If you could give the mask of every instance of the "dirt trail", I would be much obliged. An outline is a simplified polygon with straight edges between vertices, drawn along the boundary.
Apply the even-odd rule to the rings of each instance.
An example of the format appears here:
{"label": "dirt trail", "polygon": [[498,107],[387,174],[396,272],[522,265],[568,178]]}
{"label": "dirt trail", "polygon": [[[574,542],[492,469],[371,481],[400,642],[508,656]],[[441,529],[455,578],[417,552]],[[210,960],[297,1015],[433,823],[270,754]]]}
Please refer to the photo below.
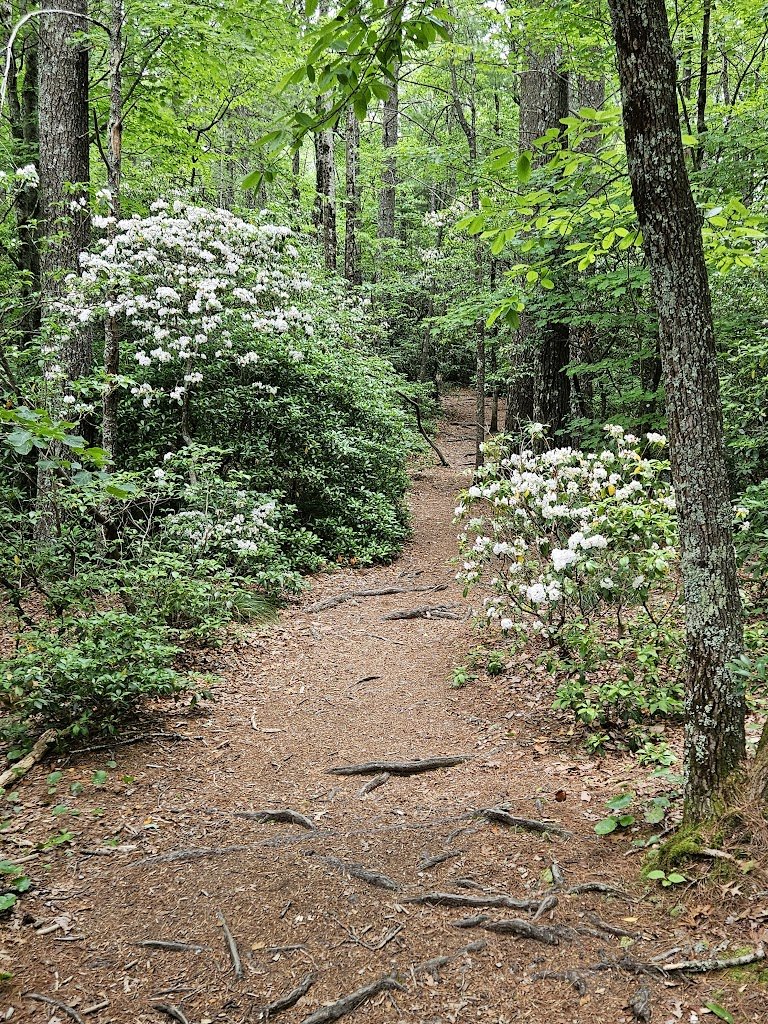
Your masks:
{"label": "dirt trail", "polygon": [[[619,1024],[636,1019],[626,1006],[643,981],[618,970],[584,976],[585,990],[572,978],[533,980],[536,973],[577,970],[623,955],[627,941],[595,924],[595,918],[640,937],[631,950],[639,960],[676,946],[686,956],[696,939],[696,922],[672,924],[661,898],[639,904],[598,893],[559,895],[536,926],[568,928],[556,945],[454,924],[480,910],[412,904],[410,898],[437,891],[480,897],[493,893],[539,902],[551,886],[548,868],[556,860],[569,887],[585,881],[619,885],[636,897],[638,860],[592,832],[604,798],[615,793],[626,765],[615,757],[596,767],[550,711],[551,696],[530,664],[497,683],[450,689],[451,670],[477,640],[470,619],[382,620],[387,613],[426,604],[456,604],[463,616],[471,610],[455,584],[453,508],[471,458],[470,402],[450,399],[440,441],[453,469],[429,468],[417,473],[411,500],[415,535],[395,565],[360,571],[346,569],[317,580],[301,606],[286,611],[275,628],[245,631],[223,661],[219,704],[174,724],[189,740],[118,749],[106,786],[95,787],[88,781],[109,755],[92,754],[65,767],[63,784],[83,780],[78,817],[51,818],[51,807],[68,797],[46,794],[47,765],[23,783],[21,824],[7,836],[18,857],[59,827],[72,831],[72,842],[32,857],[27,866],[37,885],[13,920],[1,967],[16,974],[0,1005],[15,1008],[12,1020],[64,1021],[67,1012],[20,995],[33,991],[67,1005],[95,1024],[171,1020],[152,1006],[171,1003],[192,1024],[259,1022],[261,1010],[313,973],[316,981],[298,1004],[273,1019],[298,1024],[319,1007],[395,971],[403,988],[377,995],[346,1020],[432,1024],[456,1021]],[[360,762],[461,754],[472,759],[454,767],[390,780],[366,796],[358,795],[367,778],[328,775],[328,768]],[[513,829],[473,817],[471,811],[501,804],[525,818],[551,818],[573,833],[573,839]],[[718,983],[668,992],[652,979],[657,1020],[684,1019]],[[442,587],[446,590],[363,598],[312,614],[307,606],[346,591],[387,587]],[[243,813],[291,808],[314,825],[257,822]],[[238,946],[243,978],[236,978],[221,923],[222,914]],[[482,909],[490,921],[533,918],[526,909]],[[149,939],[203,946],[202,950],[171,950],[137,945]],[[746,1020],[762,1020],[749,992],[738,995]],[[459,952],[451,962],[431,972],[417,965]],[[342,865],[361,865],[378,878],[353,877]]]}

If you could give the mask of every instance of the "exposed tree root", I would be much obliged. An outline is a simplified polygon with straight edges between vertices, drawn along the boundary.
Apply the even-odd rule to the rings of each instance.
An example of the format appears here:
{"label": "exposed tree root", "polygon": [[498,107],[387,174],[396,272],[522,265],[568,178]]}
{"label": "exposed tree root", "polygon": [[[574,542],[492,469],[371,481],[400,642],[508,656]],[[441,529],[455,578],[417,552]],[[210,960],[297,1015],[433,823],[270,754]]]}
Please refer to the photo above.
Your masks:
{"label": "exposed tree root", "polygon": [[448,860],[460,856],[463,851],[449,851],[434,856],[425,858],[418,864],[417,869],[420,872],[429,870]]}
{"label": "exposed tree root", "polygon": [[627,1007],[632,1011],[634,1018],[644,1024],[650,1024],[652,1017],[651,997],[652,993],[648,986],[643,985],[630,999]]}
{"label": "exposed tree root", "polygon": [[537,833],[555,835],[565,838],[571,838],[572,834],[561,826],[552,822],[530,819],[515,816],[500,807],[478,809],[476,815],[494,823],[502,824],[507,826]]}
{"label": "exposed tree root", "polygon": [[261,1020],[266,1023],[272,1017],[294,1006],[310,989],[317,979],[315,973],[308,973],[299,984],[284,995],[262,1008],[260,1012]]}
{"label": "exposed tree root", "polygon": [[637,961],[629,957],[624,957],[617,962],[619,966],[634,973],[653,973],[657,974],[684,973],[705,973],[745,966],[758,962],[764,961],[766,954],[762,945],[751,952],[737,957],[722,959],[680,961],[672,964],[661,964]]}
{"label": "exposed tree root", "polygon": [[313,822],[301,813],[288,809],[278,809],[280,810],[248,811],[232,811],[234,817],[265,823],[287,823],[296,824],[310,831],[314,831],[316,827]]}
{"label": "exposed tree root", "polygon": [[575,970],[565,970],[563,971],[544,971],[536,973],[531,977],[531,981],[544,980],[555,980],[564,981],[572,985],[578,994],[582,996],[586,994],[588,986],[585,978]]}
{"label": "exposed tree root", "polygon": [[500,934],[507,934],[522,938],[530,939],[550,945],[558,945],[561,939],[569,937],[567,931],[536,925],[521,919],[512,919],[492,920],[485,915],[476,915],[476,916],[459,920],[453,923],[454,927],[465,928],[480,927],[485,930]]}
{"label": "exposed tree root", "polygon": [[457,756],[433,757],[424,759],[400,762],[390,761],[376,761],[348,766],[338,766],[326,770],[326,774],[332,774],[345,776],[387,773],[394,775],[410,775],[438,769],[452,767],[472,759],[469,755],[459,755]]}
{"label": "exposed tree root", "polygon": [[78,1024],[85,1024],[82,1018],[73,1007],[51,997],[43,994],[32,992],[25,992],[22,997],[50,1005],[64,1013]]}
{"label": "exposed tree root", "polygon": [[399,887],[398,883],[383,874],[368,869],[358,863],[349,863],[331,856],[316,855],[318,859],[332,868],[342,873],[365,882],[370,885],[391,891],[396,891]]}
{"label": "exposed tree root", "polygon": [[172,1004],[156,1003],[158,1004],[153,1004],[153,1009],[169,1017],[179,1024],[189,1024],[189,1021],[180,1009]]}
{"label": "exposed tree root", "polygon": [[326,1024],[340,1019],[354,1010],[367,1001],[383,992],[395,990],[404,991],[403,986],[392,976],[386,976],[343,997],[330,1005],[321,1007],[304,1019],[300,1024]]}
{"label": "exposed tree root", "polygon": [[438,956],[414,966],[411,971],[414,977],[418,975],[428,973],[436,976],[439,970],[455,961],[465,954],[481,951],[486,948],[488,944],[486,940],[476,940],[463,947],[451,954]]}
{"label": "exposed tree root", "polygon": [[451,610],[461,606],[455,602],[450,604],[432,606],[424,605],[409,609],[397,610],[383,616],[381,621],[406,620],[421,618],[432,619],[445,619],[459,621],[464,617]]}
{"label": "exposed tree root", "polygon": [[412,903],[436,906],[478,908],[501,908],[532,911],[538,910],[542,901],[538,900],[520,900],[507,895],[466,896],[461,894],[437,892],[432,892],[420,896],[410,897],[402,900],[403,903]]}
{"label": "exposed tree root", "polygon": [[132,868],[161,863],[167,863],[177,861],[187,861],[207,858],[208,857],[246,851],[251,847],[244,845],[223,847],[204,847],[173,851],[166,854],[155,855],[135,861],[128,865]]}
{"label": "exposed tree root", "polygon": [[408,587],[389,586],[375,589],[351,591],[335,596],[323,599],[308,606],[303,610],[307,613],[314,613],[331,609],[349,601],[362,598],[385,596],[408,593],[425,592],[439,592],[447,589],[447,584],[437,584]]}
{"label": "exposed tree root", "polygon": [[390,772],[384,772],[378,775],[377,775],[364,784],[358,792],[358,797],[362,797],[382,786],[388,782],[391,777]]}

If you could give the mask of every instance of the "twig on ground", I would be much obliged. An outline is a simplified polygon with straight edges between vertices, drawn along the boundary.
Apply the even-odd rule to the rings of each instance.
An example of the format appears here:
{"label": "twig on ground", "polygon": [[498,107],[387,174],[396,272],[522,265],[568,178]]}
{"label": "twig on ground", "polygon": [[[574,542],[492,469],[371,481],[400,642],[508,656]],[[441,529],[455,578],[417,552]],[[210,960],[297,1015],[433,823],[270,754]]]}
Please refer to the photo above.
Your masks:
{"label": "twig on ground", "polygon": [[425,973],[430,973],[436,975],[437,971],[453,962],[463,955],[474,952],[478,952],[486,948],[488,944],[486,940],[476,940],[448,955],[438,956],[414,966],[411,971],[414,976]]}
{"label": "twig on ground", "polygon": [[238,980],[243,978],[243,971],[240,956],[236,942],[222,912],[217,910],[216,915],[222,928],[232,963],[235,976]]}
{"label": "twig on ground", "polygon": [[384,772],[375,776],[363,785],[358,792],[358,797],[363,797],[387,783],[391,777],[390,772]]}
{"label": "twig on ground", "polygon": [[250,849],[244,845],[235,845],[237,846],[190,848],[191,849],[173,851],[166,854],[155,855],[130,863],[128,867],[135,867],[161,863],[167,863],[177,861],[184,861],[201,859],[212,856],[224,855],[236,852],[240,852]]}
{"label": "twig on ground", "polygon": [[232,811],[234,817],[265,823],[287,823],[296,824],[310,831],[314,831],[316,827],[313,822],[304,815],[290,809],[281,809],[277,810],[251,811]]}
{"label": "twig on ground", "polygon": [[326,770],[326,774],[334,774],[344,776],[376,774],[386,772],[392,775],[410,775],[438,769],[456,766],[471,759],[470,755],[458,755],[456,756],[441,756],[403,762],[389,761],[376,761],[347,766],[337,766]]}
{"label": "twig on ground", "polygon": [[423,859],[417,866],[417,871],[426,871],[448,860],[459,856],[465,851],[450,851]]}
{"label": "twig on ground", "polygon": [[15,783],[25,776],[44,756],[47,752],[49,747],[56,741],[58,735],[56,730],[50,729],[42,733],[33,746],[29,753],[0,774],[0,788],[4,788]]}
{"label": "twig on ground", "polygon": [[157,1004],[153,1004],[153,1009],[169,1017],[179,1024],[189,1024],[188,1020],[181,1010],[172,1004],[155,1003]]}
{"label": "twig on ground", "polygon": [[552,822],[530,819],[514,816],[502,808],[496,807],[479,809],[475,814],[491,822],[507,825],[509,827],[516,828],[541,834],[548,834],[555,835],[565,838],[572,838],[572,833]]}
{"label": "twig on ground", "polygon": [[591,913],[584,916],[596,928],[600,931],[611,936],[620,937],[637,938],[637,932],[631,932],[615,925],[610,924],[601,920],[596,914]]}
{"label": "twig on ground", "polygon": [[113,740],[107,743],[74,749],[67,752],[67,757],[71,759],[73,755],[110,750],[118,746],[125,746],[154,739],[164,739],[172,741],[182,741],[203,740],[202,736],[187,736],[179,733],[157,732],[150,732]]}
{"label": "twig on ground", "polygon": [[82,1011],[83,1016],[98,1012],[99,1010],[107,1008],[110,1004],[110,1000],[106,998],[102,1000],[86,1007]]}
{"label": "twig on ground", "polygon": [[266,1023],[273,1016],[293,1007],[310,989],[316,980],[315,973],[308,973],[298,985],[283,996],[268,1004],[259,1011],[262,1020]]}
{"label": "twig on ground", "polygon": [[193,952],[198,953],[209,948],[202,945],[183,942],[183,941],[149,939],[136,942],[133,944],[140,947],[178,952]]}
{"label": "twig on ground", "polygon": [[74,1008],[64,1003],[49,996],[43,994],[32,992],[25,992],[22,997],[44,1003],[54,1007],[67,1015],[78,1024],[84,1024],[83,1019]]}
{"label": "twig on ground", "polygon": [[351,877],[361,880],[375,887],[392,891],[396,891],[399,887],[398,883],[383,874],[370,870],[357,863],[349,863],[335,857],[317,855],[319,860],[336,870]]}
{"label": "twig on ground", "polygon": [[394,976],[386,976],[345,996],[344,996],[332,1004],[319,1008],[303,1020],[300,1024],[326,1024],[340,1019],[354,1010],[365,1002],[383,992],[395,990],[404,991],[403,986],[398,983]]}
{"label": "twig on ground", "polygon": [[534,922],[538,920],[546,913],[558,906],[559,901],[558,896],[554,893],[547,893],[541,901],[532,918]]}
{"label": "twig on ground", "polygon": [[408,620],[420,618],[431,619],[445,619],[457,621],[461,621],[463,617],[450,609],[460,607],[459,603],[455,603],[432,606],[424,605],[409,609],[397,610],[382,616],[381,621]]}
{"label": "twig on ground", "polygon": [[331,609],[343,603],[360,598],[366,598],[418,592],[439,592],[447,589],[447,584],[435,584],[406,587],[391,586],[373,589],[349,591],[336,596],[323,599],[308,606],[304,610],[307,614]]}
{"label": "twig on ground", "polygon": [[536,973],[531,977],[531,981],[544,980],[558,980],[565,981],[572,985],[580,996],[586,995],[587,987],[586,979],[575,970],[565,970],[560,972],[556,971],[545,971]]}
{"label": "twig on ground", "polygon": [[634,1018],[644,1024],[650,1024],[652,1018],[651,999],[652,992],[648,986],[643,985],[630,999],[627,1007],[632,1011]]}

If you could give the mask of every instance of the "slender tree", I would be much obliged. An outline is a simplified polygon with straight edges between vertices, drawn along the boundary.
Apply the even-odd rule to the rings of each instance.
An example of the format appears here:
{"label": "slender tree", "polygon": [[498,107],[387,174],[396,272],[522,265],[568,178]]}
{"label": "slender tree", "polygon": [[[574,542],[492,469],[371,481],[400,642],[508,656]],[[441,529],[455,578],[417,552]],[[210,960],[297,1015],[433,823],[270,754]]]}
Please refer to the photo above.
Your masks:
{"label": "slender tree", "polygon": [[[39,106],[40,200],[45,239],[42,255],[42,292],[43,308],[60,293],[66,273],[78,273],[78,254],[87,248],[90,238],[90,222],[88,192],[89,172],[89,143],[88,50],[84,35],[87,26],[87,0],[73,0],[66,5],[67,13],[49,13],[41,15],[39,33]],[[68,380],[75,380],[86,375],[92,369],[93,355],[90,331],[73,332],[58,355]]]}
{"label": "slender tree", "polygon": [[624,126],[633,196],[651,274],[652,290],[659,317],[660,345],[666,394],[673,479],[677,501],[687,641],[685,762],[686,766],[685,813],[690,822],[702,819],[714,811],[729,779],[745,754],[745,699],[730,667],[742,646],[741,610],[732,535],[732,513],[726,468],[721,405],[709,285],[702,242],[700,217],[690,189],[680,130],[676,91],[676,70],[664,0],[609,0],[622,94]]}
{"label": "slender tree", "polygon": [[359,240],[360,212],[359,168],[360,164],[359,147],[360,132],[359,123],[353,108],[349,107],[346,113],[346,128],[345,132],[346,150],[345,226],[344,275],[351,285],[359,285],[363,282],[360,261],[360,244]]}
{"label": "slender tree", "polygon": [[[395,224],[397,173],[397,164],[394,150],[398,142],[399,128],[399,61],[394,61],[390,67],[391,78],[388,95],[383,104],[382,125],[382,142],[384,150],[384,166],[382,174],[382,185],[379,197],[378,220],[378,238],[395,238]],[[397,17],[399,0],[387,0],[387,6],[394,11]]]}

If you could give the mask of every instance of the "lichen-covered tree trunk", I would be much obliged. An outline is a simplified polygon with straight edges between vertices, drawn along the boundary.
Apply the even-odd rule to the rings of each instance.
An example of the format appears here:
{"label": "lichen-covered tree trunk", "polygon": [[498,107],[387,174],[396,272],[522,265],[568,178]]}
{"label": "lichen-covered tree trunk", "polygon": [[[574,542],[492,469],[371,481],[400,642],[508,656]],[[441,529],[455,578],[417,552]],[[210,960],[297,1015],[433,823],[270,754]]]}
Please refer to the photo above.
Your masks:
{"label": "lichen-covered tree trunk", "polygon": [[345,206],[345,245],[344,276],[351,285],[360,285],[362,281],[359,234],[360,222],[360,203],[359,170],[360,165],[359,146],[360,137],[358,120],[353,109],[349,107],[347,111],[345,139],[346,143],[346,183]]}
{"label": "lichen-covered tree trunk", "polygon": [[[569,328],[555,317],[542,325],[536,338],[530,316],[523,316],[521,324],[522,343],[535,349],[533,384],[533,418],[549,425],[551,435],[557,433],[561,443],[568,443],[563,433],[570,411],[570,380],[565,372],[569,359]],[[568,78],[560,69],[560,56],[558,52],[542,54],[530,48],[527,55],[528,69],[520,76],[520,111],[519,142],[521,151],[530,150],[534,142],[551,129],[565,131],[560,120],[568,115]],[[546,162],[547,156],[533,152],[533,166]]]}
{"label": "lichen-covered tree trunk", "polygon": [[688,181],[678,116],[675,67],[664,0],[609,0],[622,92],[625,135],[634,201],[644,240],[659,321],[661,353],[666,394],[673,479],[677,503],[687,639],[685,760],[686,764],[685,813],[688,821],[699,821],[714,811],[727,781],[741,763],[745,752],[745,700],[740,686],[729,666],[742,650],[742,622],[732,532],[732,512],[727,479],[720,395],[710,295],[701,234],[701,222]]}
{"label": "lichen-covered tree trunk", "polygon": [[[41,270],[43,312],[62,290],[66,274],[79,272],[78,254],[89,246],[90,222],[88,194],[89,166],[88,48],[82,37],[87,28],[87,0],[71,0],[62,9],[72,13],[49,13],[41,16],[39,34],[39,138],[40,206],[45,238]],[[93,363],[92,340],[90,331],[78,331],[63,344],[59,359],[68,379],[75,380],[89,373]]]}

